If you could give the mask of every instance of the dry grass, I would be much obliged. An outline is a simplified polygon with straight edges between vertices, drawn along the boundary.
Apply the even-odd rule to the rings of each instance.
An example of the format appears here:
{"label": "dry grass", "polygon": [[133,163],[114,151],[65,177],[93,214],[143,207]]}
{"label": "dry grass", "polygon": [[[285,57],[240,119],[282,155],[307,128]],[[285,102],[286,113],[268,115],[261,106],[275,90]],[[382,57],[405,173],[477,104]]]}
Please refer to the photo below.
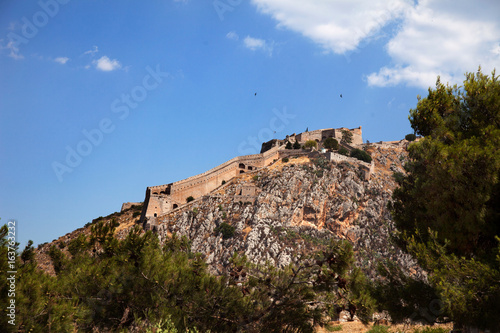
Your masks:
{"label": "dry grass", "polygon": [[[317,327],[315,332],[318,333],[341,332],[342,333],[364,333],[369,331],[373,327],[373,323],[366,325],[358,321],[354,321],[352,322],[331,322],[330,325],[332,327],[336,327],[341,326],[341,330],[336,330],[330,331],[325,328]],[[420,329],[427,326],[417,325],[407,325],[400,324],[396,325],[388,325],[389,327],[388,331],[391,333],[395,333],[400,332],[409,333],[413,332],[417,329]],[[428,326],[434,328],[443,328],[447,331],[451,331],[453,327],[452,322],[447,324],[443,324]]]}

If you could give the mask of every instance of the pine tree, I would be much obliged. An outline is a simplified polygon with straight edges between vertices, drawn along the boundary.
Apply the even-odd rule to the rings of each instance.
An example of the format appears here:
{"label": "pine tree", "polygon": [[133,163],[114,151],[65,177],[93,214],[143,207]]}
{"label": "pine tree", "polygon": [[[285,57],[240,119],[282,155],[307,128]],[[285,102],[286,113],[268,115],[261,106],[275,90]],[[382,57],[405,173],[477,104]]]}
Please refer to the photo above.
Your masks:
{"label": "pine tree", "polygon": [[494,318],[500,311],[500,258],[499,254],[500,214],[500,83],[494,71],[490,78],[478,70],[477,74],[467,74],[463,87],[443,85],[438,78],[435,89],[430,89],[427,98],[419,99],[416,109],[410,111],[410,122],[416,134],[424,136],[422,140],[412,143],[409,147],[410,160],[405,167],[408,175],[398,177],[399,188],[394,191],[391,210],[399,232],[398,242],[404,249],[416,257],[424,268],[430,271],[430,282],[442,299],[444,305],[454,321],[459,325],[500,330],[499,320]]}

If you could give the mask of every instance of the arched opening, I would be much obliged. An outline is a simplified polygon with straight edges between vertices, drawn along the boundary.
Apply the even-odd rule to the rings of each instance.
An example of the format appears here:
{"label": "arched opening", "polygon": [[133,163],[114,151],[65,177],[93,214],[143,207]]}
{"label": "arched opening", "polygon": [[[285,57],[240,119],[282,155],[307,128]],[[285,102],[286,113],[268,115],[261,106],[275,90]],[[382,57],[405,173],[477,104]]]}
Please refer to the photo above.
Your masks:
{"label": "arched opening", "polygon": [[178,205],[177,204],[173,204],[173,209],[179,208],[178,207]]}
{"label": "arched opening", "polygon": [[154,217],[157,217],[157,213],[154,213]]}
{"label": "arched opening", "polygon": [[244,169],[245,168],[245,164],[244,163],[240,163],[239,166],[240,169]]}
{"label": "arched opening", "polygon": [[153,195],[158,195],[158,192],[153,192]]}
{"label": "arched opening", "polygon": [[248,170],[253,170],[253,167],[252,166],[248,166]]}
{"label": "arched opening", "polygon": [[241,171],[238,173],[242,174],[246,172],[244,170],[239,170]]}

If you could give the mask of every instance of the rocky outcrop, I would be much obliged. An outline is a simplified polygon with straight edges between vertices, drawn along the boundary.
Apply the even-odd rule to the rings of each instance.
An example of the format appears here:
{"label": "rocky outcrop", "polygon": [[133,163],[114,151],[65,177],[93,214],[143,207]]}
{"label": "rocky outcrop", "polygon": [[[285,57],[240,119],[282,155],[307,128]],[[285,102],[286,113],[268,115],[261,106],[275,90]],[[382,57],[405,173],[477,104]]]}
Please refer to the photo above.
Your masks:
{"label": "rocky outcrop", "polygon": [[[263,264],[267,261],[281,267],[328,243],[330,238],[343,238],[351,242],[357,255],[357,264],[372,276],[375,271],[376,259],[385,258],[398,262],[400,266],[419,272],[415,263],[390,242],[390,236],[395,228],[386,206],[396,185],[392,176],[393,172],[402,172],[406,153],[404,147],[385,148],[375,145],[367,147],[375,161],[375,171],[369,181],[365,179],[362,167],[354,163],[343,162],[339,163],[329,162],[322,157],[311,159],[304,157],[290,158],[287,163],[280,161],[269,167],[250,174],[245,174],[235,178],[224,187],[179,210],[159,217],[155,229],[161,240],[173,233],[187,236],[192,242],[192,250],[203,254],[214,273],[223,273],[234,253],[244,254],[255,263]],[[249,185],[256,186],[256,199],[252,202],[239,200],[237,189]],[[223,223],[235,231],[229,235],[219,232]]]}

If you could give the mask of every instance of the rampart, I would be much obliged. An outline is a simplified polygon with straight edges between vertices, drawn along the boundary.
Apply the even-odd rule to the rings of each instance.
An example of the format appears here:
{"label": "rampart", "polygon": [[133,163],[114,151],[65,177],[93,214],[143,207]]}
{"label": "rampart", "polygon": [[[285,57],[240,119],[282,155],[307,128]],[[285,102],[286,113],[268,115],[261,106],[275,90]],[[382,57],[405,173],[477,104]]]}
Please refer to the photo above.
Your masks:
{"label": "rampart", "polygon": [[[264,153],[236,157],[205,172],[179,181],[162,185],[147,187],[141,218],[143,223],[148,219],[163,215],[186,203],[189,198],[197,199],[211,192],[226,182],[242,173],[251,172],[267,166],[277,159],[291,155],[301,154],[301,151],[286,151],[284,144],[285,140],[281,140]],[[341,139],[342,135],[342,130],[348,130],[345,128],[338,129],[326,129],[307,132],[291,136],[296,140],[302,143],[308,140],[314,140],[320,142],[329,137]],[[361,127],[354,129],[350,130],[353,135],[353,145],[362,144]]]}
{"label": "rampart", "polygon": [[236,157],[216,167],[205,172],[174,183],[156,186],[148,187],[146,191],[146,196],[143,211],[141,217],[141,222],[147,218],[162,215],[176,208],[185,203],[189,197],[198,198],[211,192],[223,183],[243,173],[259,169],[268,165],[279,158],[279,151],[285,147],[277,146],[261,154],[248,155]]}

